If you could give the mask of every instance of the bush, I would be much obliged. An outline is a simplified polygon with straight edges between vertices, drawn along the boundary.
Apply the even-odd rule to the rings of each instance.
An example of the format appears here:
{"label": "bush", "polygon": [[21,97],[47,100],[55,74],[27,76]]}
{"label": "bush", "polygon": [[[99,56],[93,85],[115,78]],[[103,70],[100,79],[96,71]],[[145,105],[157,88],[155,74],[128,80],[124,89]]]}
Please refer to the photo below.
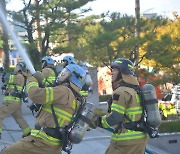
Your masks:
{"label": "bush", "polygon": [[14,72],[14,68],[9,68],[11,67],[7,68],[3,71],[7,73]]}
{"label": "bush", "polygon": [[159,127],[159,133],[169,133],[176,132],[180,132],[180,119],[173,121],[168,120],[170,121],[162,121],[161,125]]}
{"label": "bush", "polygon": [[106,101],[112,96],[110,95],[102,95],[100,96],[99,97],[99,101],[102,102]]}

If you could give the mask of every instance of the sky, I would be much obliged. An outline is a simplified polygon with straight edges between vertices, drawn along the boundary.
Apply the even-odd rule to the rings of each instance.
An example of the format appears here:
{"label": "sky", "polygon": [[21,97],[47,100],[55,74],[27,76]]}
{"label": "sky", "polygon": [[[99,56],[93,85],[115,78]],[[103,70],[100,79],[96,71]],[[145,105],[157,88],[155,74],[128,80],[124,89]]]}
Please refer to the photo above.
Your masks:
{"label": "sky", "polygon": [[[93,2],[89,2],[84,8],[91,7],[92,11],[86,15],[99,14],[109,11],[112,12],[119,12],[122,14],[135,15],[135,0],[97,0]],[[172,18],[172,12],[176,11],[180,16],[180,0],[140,0],[140,12],[141,14],[146,13],[156,13],[159,15],[163,15],[161,16]],[[6,7],[9,9],[18,10],[23,7],[22,3],[22,0],[11,0],[11,3]]]}

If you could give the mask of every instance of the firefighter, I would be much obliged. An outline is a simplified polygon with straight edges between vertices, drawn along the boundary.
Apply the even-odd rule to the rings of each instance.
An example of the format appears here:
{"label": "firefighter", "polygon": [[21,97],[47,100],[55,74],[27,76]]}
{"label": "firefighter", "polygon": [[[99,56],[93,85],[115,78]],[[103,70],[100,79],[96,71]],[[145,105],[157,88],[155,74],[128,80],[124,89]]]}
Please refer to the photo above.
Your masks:
{"label": "firefighter", "polygon": [[[54,64],[55,63],[53,59],[49,56],[44,56],[46,57],[42,58],[42,64],[41,79],[42,79],[40,84],[40,87],[48,87],[55,86],[56,82],[56,79],[57,75],[56,70]],[[29,107],[32,112],[33,116],[37,116],[39,113],[39,109],[40,111],[41,106],[40,104],[36,104],[36,102],[33,102]]]}
{"label": "firefighter", "polygon": [[[79,78],[81,81],[81,77],[83,79],[85,79],[85,83],[82,88],[80,92],[81,95],[87,96],[88,93],[83,93],[84,89],[83,89],[85,86],[86,84],[86,88],[87,86],[92,93],[92,88],[93,84],[90,76],[87,72],[88,72],[87,70],[82,68],[81,66],[76,63],[74,57],[67,55],[69,56],[65,56],[62,61],[62,64],[64,68],[60,74],[59,75],[59,81],[63,80],[63,81],[68,78]],[[66,75],[66,76],[64,75],[65,73]]]}
{"label": "firefighter", "polygon": [[31,129],[28,124],[23,117],[22,114],[21,108],[23,95],[24,95],[23,91],[26,80],[26,78],[28,70],[26,67],[25,63],[21,62],[18,62],[14,70],[14,75],[9,73],[6,73],[3,78],[4,83],[5,85],[3,86],[5,91],[4,94],[5,95],[3,99],[2,106],[0,109],[0,135],[2,132],[3,119],[9,115],[12,115],[22,130],[23,134],[22,137],[24,137],[30,134]]}
{"label": "firefighter", "polygon": [[[36,120],[35,128],[31,130],[31,135],[27,137],[22,139],[18,142],[3,150],[2,151],[3,154],[43,154],[60,154],[62,150],[62,146],[66,141],[64,137],[66,135],[60,130],[65,129],[72,120],[75,113],[78,107],[78,94],[82,87],[85,83],[85,79],[83,79],[85,72],[81,71],[81,78],[74,75],[74,72],[71,72],[73,77],[64,78],[65,81],[62,80],[61,75],[59,81],[61,81],[59,85],[51,87],[40,88],[38,83],[42,82],[41,81],[41,75],[38,71],[32,76],[28,77],[26,86],[29,98],[35,102],[43,105],[39,114]],[[67,75],[68,71],[63,70],[63,77]],[[71,68],[78,69],[76,68],[72,66],[67,68]],[[80,73],[77,69],[78,73]]]}
{"label": "firefighter", "polygon": [[85,70],[87,75],[86,76],[86,84],[83,86],[81,92],[80,90],[80,94],[86,97],[87,97],[89,92],[92,93],[93,91],[93,83],[91,77],[89,73],[88,68],[85,62],[81,62],[79,65]]}
{"label": "firefighter", "polygon": [[[42,67],[41,76],[42,82],[38,84],[40,84],[40,87],[50,87],[55,85],[57,75],[56,70],[54,66],[54,62],[55,63],[53,59],[51,57],[47,56],[43,58],[42,59]],[[29,107],[32,112],[33,116],[39,115],[38,114],[41,107],[41,105],[40,104],[36,104],[36,102],[33,102]]]}
{"label": "firefighter", "polygon": [[56,80],[57,75],[54,65],[55,62],[54,61],[51,57],[47,56],[43,58],[42,59],[42,73],[43,77],[42,84],[44,87],[53,86]]}
{"label": "firefighter", "polygon": [[164,120],[168,119],[168,116],[171,115],[176,115],[177,113],[176,109],[174,104],[170,103],[165,103],[167,102],[163,103],[159,103],[158,106],[159,109],[161,114],[162,119]]}
{"label": "firefighter", "polygon": [[[138,96],[136,91],[132,88],[125,86],[125,84],[138,85],[139,85],[137,79],[134,75],[133,68],[133,64],[130,60],[123,58],[118,58],[113,61],[111,65],[112,71],[112,86],[113,88],[112,101],[110,104],[110,113],[104,116],[98,118],[94,123],[92,122],[94,126],[98,126],[112,131],[113,132],[111,138],[110,144],[106,151],[106,154],[121,154],[119,153],[126,154],[132,154],[136,153],[140,154],[144,154],[147,141],[147,134],[143,132],[137,131],[128,130],[123,127],[123,123],[129,122],[128,118],[129,119],[133,121],[139,121],[142,115],[142,108],[140,104],[140,97]],[[116,129],[111,129],[114,128]]]}

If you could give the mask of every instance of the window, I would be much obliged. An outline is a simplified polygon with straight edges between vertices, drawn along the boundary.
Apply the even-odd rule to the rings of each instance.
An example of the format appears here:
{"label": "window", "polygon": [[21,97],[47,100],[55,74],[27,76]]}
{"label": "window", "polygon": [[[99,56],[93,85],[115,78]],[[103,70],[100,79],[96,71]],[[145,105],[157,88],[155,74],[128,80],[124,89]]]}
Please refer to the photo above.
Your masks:
{"label": "window", "polygon": [[164,101],[171,101],[172,95],[173,94],[168,94],[161,100]]}

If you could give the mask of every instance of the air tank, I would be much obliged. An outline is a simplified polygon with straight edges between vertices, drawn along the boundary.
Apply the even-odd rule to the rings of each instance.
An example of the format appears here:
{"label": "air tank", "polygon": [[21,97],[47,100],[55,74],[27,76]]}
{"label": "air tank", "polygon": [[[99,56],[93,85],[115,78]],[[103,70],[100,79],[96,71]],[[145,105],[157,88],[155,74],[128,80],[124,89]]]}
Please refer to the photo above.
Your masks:
{"label": "air tank", "polygon": [[92,120],[93,121],[96,117],[96,109],[94,105],[92,103],[88,102],[87,102],[85,106],[84,107],[84,108],[80,114],[80,117],[71,131],[69,137],[69,141],[70,139],[71,143],[76,144],[80,143],[82,140],[89,127],[89,123],[90,125]]}
{"label": "air tank", "polygon": [[158,102],[154,86],[150,84],[146,84],[142,87],[142,91],[144,96],[145,101],[144,104],[145,102],[145,107],[147,114],[147,122],[150,126],[155,128],[159,126],[161,122],[161,118],[160,113],[158,107]]}
{"label": "air tank", "polygon": [[108,109],[109,107],[108,102],[99,102],[98,106],[96,108],[96,114],[99,116],[103,116],[107,114],[108,114]]}

